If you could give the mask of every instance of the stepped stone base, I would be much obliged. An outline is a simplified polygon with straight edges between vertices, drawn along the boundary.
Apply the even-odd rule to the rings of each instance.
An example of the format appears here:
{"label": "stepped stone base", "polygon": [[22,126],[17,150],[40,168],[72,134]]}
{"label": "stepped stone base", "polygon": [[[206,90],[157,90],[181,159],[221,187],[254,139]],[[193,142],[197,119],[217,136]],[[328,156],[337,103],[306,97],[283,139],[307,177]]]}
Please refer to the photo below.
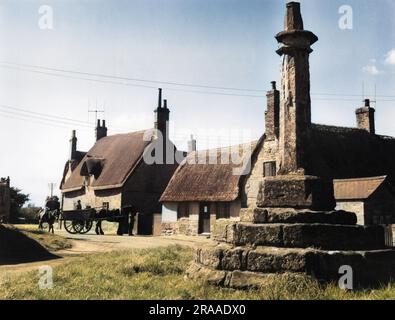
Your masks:
{"label": "stepped stone base", "polygon": [[[315,198],[324,193],[320,181],[306,177],[300,179],[293,177],[287,178],[282,177],[264,180],[272,185],[278,196],[282,187],[289,192],[285,201],[287,205],[274,207],[258,207],[254,208],[242,209],[240,215],[241,221],[217,220],[211,235],[214,241],[212,245],[197,250],[195,262],[189,267],[188,274],[191,278],[199,278],[211,284],[240,289],[244,289],[269,285],[280,278],[291,281],[297,278],[312,278],[327,282],[337,282],[343,274],[339,273],[342,266],[350,266],[353,273],[353,288],[379,285],[395,280],[395,249],[385,248],[385,229],[381,226],[364,226],[356,225],[357,219],[354,213],[338,211],[313,210]],[[269,197],[271,204],[280,203],[280,198]],[[292,202],[295,195],[295,208],[290,207],[288,201]],[[303,205],[303,194],[307,195],[306,201]],[[269,194],[271,189],[264,191]],[[295,187],[295,193],[290,192]]]}
{"label": "stepped stone base", "polygon": [[215,241],[228,243],[237,246],[245,245],[266,246],[286,247],[291,248],[306,248],[311,247],[329,250],[358,250],[381,249],[385,247],[384,229],[380,226],[335,225],[327,224],[255,224],[240,222],[231,223],[222,221],[218,223],[213,232],[212,237]]}
{"label": "stepped stone base", "polygon": [[257,289],[264,286],[269,286],[280,278],[289,281],[299,279],[303,280],[306,276],[302,274],[293,273],[273,274],[261,274],[253,272],[239,271],[222,271],[213,269],[196,263],[192,263],[187,271],[187,276],[191,279],[202,280],[211,285],[243,290],[250,289]]}
{"label": "stepped stone base", "polygon": [[257,224],[266,223],[313,223],[330,224],[353,225],[357,224],[357,217],[354,213],[343,211],[323,211],[299,210],[292,208],[260,208],[251,208],[241,209],[240,214],[240,220],[243,222],[248,222]]}
{"label": "stepped stone base", "polygon": [[212,284],[241,289],[260,286],[272,281],[274,276],[297,277],[306,276],[315,278],[322,281],[336,281],[340,278],[339,267],[346,265],[351,266],[354,274],[354,286],[368,286],[388,282],[395,278],[395,250],[391,249],[367,251],[328,251],[312,249],[296,249],[269,247],[235,247],[225,244],[214,245],[198,249],[195,262],[191,266],[187,272],[190,277],[202,279]]}

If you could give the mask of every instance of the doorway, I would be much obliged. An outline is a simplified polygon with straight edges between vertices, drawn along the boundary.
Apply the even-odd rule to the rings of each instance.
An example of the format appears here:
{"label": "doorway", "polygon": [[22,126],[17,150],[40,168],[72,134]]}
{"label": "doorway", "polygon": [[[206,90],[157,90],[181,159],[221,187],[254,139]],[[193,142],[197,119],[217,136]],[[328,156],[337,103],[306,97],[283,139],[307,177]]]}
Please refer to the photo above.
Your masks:
{"label": "doorway", "polygon": [[208,203],[202,203],[200,204],[199,219],[199,231],[198,229],[199,234],[203,234],[210,233],[210,204]]}

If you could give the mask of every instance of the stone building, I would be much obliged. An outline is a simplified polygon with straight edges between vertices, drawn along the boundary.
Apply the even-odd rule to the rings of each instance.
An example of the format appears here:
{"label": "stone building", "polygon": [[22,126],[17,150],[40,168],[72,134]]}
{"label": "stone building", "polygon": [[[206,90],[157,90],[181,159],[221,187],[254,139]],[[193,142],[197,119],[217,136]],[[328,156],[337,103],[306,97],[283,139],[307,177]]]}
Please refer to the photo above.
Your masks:
{"label": "stone building", "polygon": [[357,217],[357,224],[362,225],[381,225],[385,227],[386,235],[385,235],[387,245],[393,245],[393,233],[392,226],[394,218],[393,217],[395,210],[395,189],[386,176],[379,177],[362,178],[348,179],[334,179],[334,194],[337,206],[336,209],[355,213]]}
{"label": "stone building", "polygon": [[[138,213],[137,226],[139,234],[160,234],[161,207],[159,199],[174,172],[178,165],[175,157],[183,157],[184,153],[176,150],[174,145],[170,140],[168,134],[169,109],[166,100],[162,101],[162,93],[160,88],[158,106],[155,111],[156,115],[155,130],[150,129],[143,131],[107,136],[107,128],[105,122],[98,120],[96,131],[96,144],[87,152],[77,151],[77,138],[74,130],[70,142],[70,156],[65,166],[61,186],[63,210],[74,210],[79,199],[83,207],[100,208],[106,207],[110,210],[130,210]],[[160,161],[146,161],[148,156]]]}
{"label": "stone building", "polygon": [[361,225],[367,225],[378,224],[385,225],[392,224],[395,210],[395,190],[385,175],[380,177],[361,178],[351,179],[334,179],[334,193],[337,205],[337,209],[356,213],[358,219],[357,223]]}
{"label": "stone building", "polygon": [[[249,161],[262,142],[261,139],[250,144],[210,150],[192,151],[177,169],[167,187],[160,200],[163,204],[162,215],[162,234],[180,234],[193,235],[210,233],[217,219],[229,219],[238,220],[242,205],[241,194],[241,187],[245,176],[233,173],[235,169],[239,169],[245,164],[250,165]],[[236,154],[233,159],[238,157],[239,161],[232,161],[232,154]]]}
{"label": "stone building", "polygon": [[[388,247],[384,228],[380,225],[358,225],[356,213],[336,209],[333,179],[346,179],[366,177],[388,176],[376,189],[378,196],[386,197],[386,183],[392,184],[395,176],[394,163],[395,139],[375,134],[374,111],[367,99],[363,107],[357,110],[357,128],[348,128],[311,124],[311,110],[309,56],[313,51],[310,47],[319,39],[312,32],[304,29],[299,3],[291,2],[286,5],[284,30],[275,35],[280,47],[277,52],[282,58],[281,85],[279,92],[274,86],[268,94],[268,106],[266,116],[266,131],[261,148],[252,160],[252,170],[246,178],[241,202],[246,206],[240,210],[240,221],[218,220],[214,229],[212,244],[198,249],[195,260],[186,273],[192,278],[199,278],[216,285],[243,289],[270,284],[273,279],[284,276],[287,280],[300,277],[312,277],[324,281],[338,282],[344,266],[352,267],[354,287],[375,285],[391,281],[395,275],[395,250]],[[390,223],[394,220],[394,211],[384,209]],[[374,212],[380,217],[383,212]]]}
{"label": "stone building", "polygon": [[10,206],[11,202],[10,195],[10,181],[9,177],[7,178],[1,178],[0,181],[0,222],[10,222],[12,219],[10,211]]}

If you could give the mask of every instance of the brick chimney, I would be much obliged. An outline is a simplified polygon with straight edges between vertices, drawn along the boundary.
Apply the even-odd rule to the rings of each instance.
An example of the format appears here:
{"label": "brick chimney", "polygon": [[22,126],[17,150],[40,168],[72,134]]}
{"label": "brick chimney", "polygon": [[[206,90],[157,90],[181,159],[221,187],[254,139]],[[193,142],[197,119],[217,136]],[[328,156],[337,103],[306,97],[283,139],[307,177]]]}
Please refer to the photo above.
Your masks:
{"label": "brick chimney", "polygon": [[168,131],[168,127],[169,115],[170,111],[168,108],[167,104],[167,100],[163,100],[163,108],[162,105],[162,90],[163,89],[159,88],[158,101],[158,106],[156,110],[154,111],[156,115],[155,128],[156,129],[161,132],[165,142],[166,140],[167,142],[169,133]]}
{"label": "brick chimney", "polygon": [[303,26],[303,22],[300,10],[300,3],[295,2],[291,2],[286,4],[286,13],[284,30],[276,35],[276,39],[282,46],[276,51],[282,58],[281,86],[280,103],[280,149],[281,161],[279,170],[280,174],[305,174],[305,153],[307,142],[308,133],[311,126],[311,110],[310,87],[309,56],[312,51],[310,46],[319,40],[316,35],[309,31],[304,30]]}
{"label": "brick chimney", "polygon": [[192,134],[191,137],[190,141],[188,141],[188,154],[197,150],[197,143],[196,138],[195,140]]}
{"label": "brick chimney", "polygon": [[265,122],[266,140],[274,140],[279,137],[279,132],[280,98],[280,92],[276,88],[276,82],[272,80],[272,90],[267,92],[267,109],[265,113]]}
{"label": "brick chimney", "polygon": [[367,131],[372,134],[375,134],[375,109],[371,107],[370,106],[370,101],[369,99],[365,99],[364,103],[364,107],[358,108],[356,111],[357,126],[359,129],[363,129]]}
{"label": "brick chimney", "polygon": [[72,130],[72,133],[70,141],[70,149],[69,160],[75,160],[77,157],[77,143],[76,130]]}
{"label": "brick chimney", "polygon": [[97,141],[107,136],[107,129],[105,121],[106,120],[102,120],[102,123],[100,119],[97,120],[97,125],[95,130],[96,134],[96,141]]}

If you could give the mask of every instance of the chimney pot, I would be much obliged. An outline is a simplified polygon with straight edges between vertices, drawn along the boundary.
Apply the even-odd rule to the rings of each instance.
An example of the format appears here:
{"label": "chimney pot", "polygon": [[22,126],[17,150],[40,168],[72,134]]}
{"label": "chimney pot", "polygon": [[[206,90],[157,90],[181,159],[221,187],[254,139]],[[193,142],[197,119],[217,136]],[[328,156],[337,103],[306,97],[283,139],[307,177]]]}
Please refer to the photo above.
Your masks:
{"label": "chimney pot", "polygon": [[96,129],[96,141],[97,141],[107,136],[107,128],[105,126],[105,122],[103,119],[102,123],[102,127],[101,124],[100,119],[98,119],[98,123]]}
{"label": "chimney pot", "polygon": [[197,147],[196,148],[197,142],[196,144],[196,139],[194,139],[193,135],[191,135],[190,140],[188,143],[188,153],[190,153],[196,151]]}
{"label": "chimney pot", "polygon": [[366,99],[364,100],[365,102],[365,107],[370,107],[370,99]]}
{"label": "chimney pot", "polygon": [[276,90],[276,81],[272,81],[271,83],[273,91],[274,90]]}
{"label": "chimney pot", "polygon": [[72,133],[70,141],[70,149],[69,160],[72,160],[76,159],[77,151],[77,143],[76,130],[72,130]]}
{"label": "chimney pot", "polygon": [[162,88],[157,89],[159,90],[158,101],[158,108],[159,110],[162,106]]}

